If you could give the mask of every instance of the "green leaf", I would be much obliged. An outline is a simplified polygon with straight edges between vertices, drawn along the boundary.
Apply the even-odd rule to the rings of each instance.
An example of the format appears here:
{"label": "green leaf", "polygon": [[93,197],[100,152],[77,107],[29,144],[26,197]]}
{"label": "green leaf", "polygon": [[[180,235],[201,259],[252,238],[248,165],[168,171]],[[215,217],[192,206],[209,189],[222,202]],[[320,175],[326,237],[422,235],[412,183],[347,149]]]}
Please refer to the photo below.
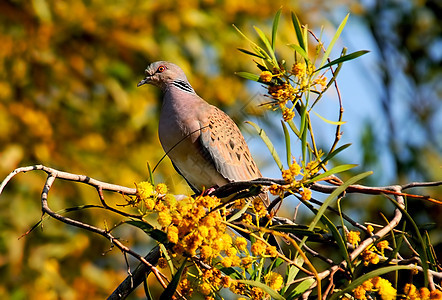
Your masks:
{"label": "green leaf", "polygon": [[314,278],[307,278],[297,285],[295,289],[291,291],[288,295],[284,295],[285,297],[285,299],[296,299],[309,289],[312,284],[316,281]]}
{"label": "green leaf", "polygon": [[292,48],[304,58],[306,62],[311,63],[305,50],[298,45],[294,44],[289,44],[288,46]]}
{"label": "green leaf", "polygon": [[412,226],[416,234],[418,242],[419,242],[419,247],[415,247],[418,249],[416,249],[420,256],[421,264],[423,269],[424,281],[424,285],[427,286],[428,284],[428,268],[429,270],[428,259],[426,249],[426,245],[423,239],[418,226],[413,219],[403,207],[395,200],[389,197],[388,198],[402,213],[408,220]]}
{"label": "green leaf", "polygon": [[346,121],[332,121],[325,118],[320,115],[314,111],[312,111],[313,113],[325,122],[333,125],[342,125],[346,123]]}
{"label": "green leaf", "polygon": [[343,165],[339,165],[329,170],[314,177],[306,182],[307,184],[310,183],[317,181],[328,176],[346,171],[355,167],[359,165],[355,164],[345,164]]}
{"label": "green leaf", "polygon": [[347,263],[349,268],[352,269],[352,261],[350,260],[350,256],[349,256],[346,244],[336,226],[324,215],[323,215],[321,219],[321,222],[325,224],[330,230],[334,239],[338,246],[341,256],[345,259]]}
{"label": "green leaf", "polygon": [[295,125],[293,120],[289,120],[287,123],[289,124],[289,126],[299,139],[300,136],[300,132],[299,131],[296,127],[296,125]]}
{"label": "green leaf", "polygon": [[236,220],[242,216],[244,212],[248,209],[250,205],[252,200],[249,200],[242,208],[226,221],[228,222],[232,222]]}
{"label": "green leaf", "polygon": [[275,50],[275,44],[277,31],[279,22],[282,9],[280,8],[277,12],[275,16],[273,22],[272,31],[272,35],[271,46],[274,53]]}
{"label": "green leaf", "polygon": [[273,298],[277,300],[285,300],[285,298],[265,284],[258,281],[248,280],[237,280],[237,282],[261,288],[263,290]]}
{"label": "green leaf", "polygon": [[165,244],[160,243],[159,246],[162,253],[162,254],[166,260],[168,264],[171,274],[174,274],[175,272],[175,268],[172,262],[172,260],[170,256],[168,251],[164,245]]}
{"label": "green leaf", "polygon": [[358,57],[370,52],[370,51],[365,50],[361,50],[361,51],[354,52],[350,54],[342,56],[337,59],[334,60],[329,63],[326,64],[315,71],[316,72],[334,65],[345,62],[346,61],[352,60]]}
{"label": "green leaf", "polygon": [[302,105],[301,106],[300,112],[301,118],[300,131],[301,137],[300,135],[301,143],[301,149],[303,165],[304,167],[306,164],[306,160],[307,160],[306,156],[307,140],[307,135],[308,127],[306,123],[308,122],[308,118],[306,117],[307,113],[306,106]]}
{"label": "green leaf", "polygon": [[177,288],[180,281],[181,276],[185,267],[187,260],[185,259],[177,272],[176,272],[171,281],[165,290],[164,290],[159,299],[162,300],[167,300],[172,299],[175,292]]}
{"label": "green leaf", "polygon": [[226,275],[233,279],[238,279],[242,278],[242,277],[241,273],[237,270],[231,267],[227,268],[222,267],[222,268],[219,269]]}
{"label": "green leaf", "polygon": [[168,241],[166,233],[160,230],[156,229],[151,225],[146,222],[141,221],[137,220],[131,220],[124,222],[131,225],[132,225],[141,229],[142,230],[151,237],[161,243],[167,243]]}
{"label": "green leaf", "polygon": [[286,153],[287,165],[290,166],[292,162],[291,147],[290,136],[287,128],[284,122],[281,119],[281,122],[283,129],[285,140],[286,149]]}
{"label": "green leaf", "polygon": [[248,50],[240,48],[237,48],[239,51],[244,53],[248,55],[249,55],[263,59],[266,59],[266,57],[259,54],[257,54]]}
{"label": "green leaf", "polygon": [[397,265],[395,266],[389,266],[381,268],[379,268],[366,274],[362,275],[358,277],[351,283],[342,290],[338,292],[333,294],[330,299],[331,300],[338,299],[343,295],[346,293],[351,291],[362,284],[364,282],[372,278],[391,272],[405,269],[412,270],[413,268],[414,267],[406,266],[401,266]]}
{"label": "green leaf", "polygon": [[147,162],[147,166],[149,175],[149,181],[153,186],[154,184],[154,179],[152,170],[150,166],[149,162]]}
{"label": "green leaf", "polygon": [[304,42],[303,36],[300,23],[298,18],[296,14],[293,12],[291,12],[292,21],[296,34],[297,40],[299,45],[304,51],[305,53],[306,48]]}
{"label": "green leaf", "polygon": [[[299,268],[294,265],[291,265],[288,270],[287,274],[286,283],[289,284],[294,280],[299,272]],[[302,265],[304,262],[304,261],[301,256],[299,256],[294,258],[296,264],[298,265]],[[281,291],[283,294],[289,287],[289,286],[285,286]],[[287,298],[290,299],[292,298]]]}
{"label": "green leaf", "polygon": [[279,157],[277,153],[275,148],[263,129],[258,126],[254,123],[249,121],[245,122],[253,126],[257,132],[258,134],[266,145],[270,152],[273,158],[281,171],[283,170],[283,166]]}
{"label": "green leaf", "polygon": [[327,155],[326,158],[321,161],[321,164],[324,164],[339,153],[347,148],[352,144],[349,143],[342,146],[341,146],[332,152]]}
{"label": "green leaf", "polygon": [[349,14],[347,14],[343,21],[341,23],[332,39],[331,43],[330,44],[326,50],[319,66],[320,69],[324,64],[328,57],[329,57],[332,50],[343,29],[344,28],[349,16]]}
{"label": "green leaf", "polygon": [[252,80],[255,81],[259,81],[259,77],[260,78],[258,75],[246,72],[235,72],[235,74],[246,79]]}
{"label": "green leaf", "polygon": [[275,258],[277,259],[273,259],[272,263],[264,270],[264,274],[268,274],[271,271],[277,268],[283,263],[284,263],[284,260],[279,257]]}
{"label": "green leaf", "polygon": [[285,224],[281,225],[277,225],[269,227],[269,229],[281,232],[291,233],[298,236],[298,235],[303,236],[315,236],[319,238],[323,238],[324,237],[320,234],[322,233],[326,233],[327,232],[323,229],[319,227],[315,227],[313,230],[309,230],[307,226],[306,225],[290,224]]}
{"label": "green leaf", "polygon": [[268,51],[272,60],[272,65],[273,63],[274,67],[278,67],[278,65],[275,54],[272,48],[272,46],[262,30],[255,26],[254,27],[254,28],[261,40],[262,40]]}
{"label": "green leaf", "polygon": [[337,197],[343,192],[347,189],[347,187],[355,183],[372,174],[374,172],[370,171],[368,172],[362,173],[355,176],[351,178],[346,181],[340,186],[335,189],[326,199],[322,205],[318,210],[318,211],[313,220],[310,224],[309,227],[310,230],[313,230],[329,205],[330,205],[331,201],[335,199]]}

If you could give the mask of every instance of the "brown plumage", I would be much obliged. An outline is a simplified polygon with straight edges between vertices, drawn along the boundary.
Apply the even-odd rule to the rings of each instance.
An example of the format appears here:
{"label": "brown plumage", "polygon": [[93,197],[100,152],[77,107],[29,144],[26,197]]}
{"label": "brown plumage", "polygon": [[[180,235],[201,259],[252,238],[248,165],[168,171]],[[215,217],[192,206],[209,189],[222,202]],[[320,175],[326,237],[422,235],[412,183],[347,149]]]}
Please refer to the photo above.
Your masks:
{"label": "brown plumage", "polygon": [[[229,116],[215,106],[209,104],[197,95],[194,91],[181,68],[169,62],[159,61],[149,65],[146,70],[146,78],[141,81],[138,86],[148,83],[160,87],[164,93],[159,125],[159,137],[164,150],[179,173],[183,176],[194,191],[199,192],[212,187],[222,186],[230,182],[239,181],[246,181],[258,178],[262,176],[251,155],[248,147],[238,127]],[[269,201],[267,193],[263,193],[259,196],[267,206]]]}

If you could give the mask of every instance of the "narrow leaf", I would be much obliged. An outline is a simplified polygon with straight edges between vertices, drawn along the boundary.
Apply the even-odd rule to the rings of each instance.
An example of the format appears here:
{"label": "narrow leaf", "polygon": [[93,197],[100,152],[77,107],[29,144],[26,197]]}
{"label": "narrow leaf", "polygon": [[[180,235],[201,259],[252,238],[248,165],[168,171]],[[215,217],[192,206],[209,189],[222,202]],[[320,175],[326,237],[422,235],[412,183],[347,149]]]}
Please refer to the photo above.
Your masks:
{"label": "narrow leaf", "polygon": [[149,181],[152,185],[156,184],[154,182],[153,172],[151,168],[149,163],[147,161],[147,165],[149,176]]}
{"label": "narrow leaf", "polygon": [[257,54],[248,50],[240,48],[237,48],[239,51],[245,53],[245,54],[260,58],[261,59],[265,59],[265,57],[259,54]]}
{"label": "narrow leaf", "polygon": [[289,44],[288,46],[295,50],[298,53],[307,61],[305,62],[311,63],[305,50],[300,47],[299,45],[293,44]]}
{"label": "narrow leaf", "polygon": [[337,59],[334,60],[329,63],[326,64],[315,71],[316,72],[334,65],[345,62],[346,61],[352,60],[365,54],[371,52],[366,50],[362,50],[360,51],[354,52],[350,54],[342,56]]}
{"label": "narrow leaf", "polygon": [[328,196],[322,205],[318,210],[318,211],[313,220],[310,224],[309,227],[310,230],[313,230],[324,213],[326,209],[330,204],[332,200],[333,200],[341,194],[348,186],[353,184],[372,174],[374,172],[370,171],[368,172],[362,173],[355,176],[349,179],[340,186]]}
{"label": "narrow leaf", "polygon": [[308,118],[306,117],[307,113],[306,106],[302,105],[301,106],[300,112],[301,116],[300,132],[301,136],[300,135],[301,142],[301,147],[303,166],[304,164],[305,167],[307,158],[306,157],[307,139],[307,135],[308,127],[306,123],[308,122],[307,120]]}
{"label": "narrow leaf", "polygon": [[290,166],[292,162],[291,145],[290,136],[287,128],[284,122],[282,120],[281,123],[283,128],[285,140],[286,149],[286,153],[287,165]]}
{"label": "narrow leaf", "polygon": [[281,171],[283,170],[283,166],[279,157],[277,153],[275,148],[263,129],[262,129],[254,123],[249,121],[245,122],[253,126],[257,132],[258,134],[266,145],[270,152],[273,158]]}
{"label": "narrow leaf", "polygon": [[275,54],[269,41],[262,30],[255,26],[254,27],[254,28],[261,40],[262,40],[268,51],[272,60],[273,65],[276,67],[278,66]]}
{"label": "narrow leaf", "polygon": [[410,270],[414,267],[406,266],[394,265],[396,266],[391,266],[380,268],[365,274],[358,277],[351,283],[342,290],[338,292],[333,294],[329,300],[340,299],[340,297],[346,293],[351,291],[362,284],[364,282],[372,278],[391,272],[399,270],[407,269]]}
{"label": "narrow leaf", "polygon": [[310,288],[310,287],[316,280],[313,278],[307,278],[297,285],[295,289],[291,291],[289,295],[285,295],[285,298],[288,299],[296,299],[302,295],[306,290]]}
{"label": "narrow leaf", "polygon": [[181,276],[185,267],[187,260],[185,259],[179,269],[173,277],[171,281],[165,290],[164,290],[159,299],[162,300],[167,300],[172,299],[175,292],[177,288],[180,281]]}
{"label": "narrow leaf", "polygon": [[279,23],[281,13],[282,9],[280,8],[277,12],[275,16],[273,22],[272,31],[272,35],[271,46],[274,53],[275,50],[275,44],[277,31]]}
{"label": "narrow leaf", "polygon": [[307,183],[311,183],[319,180],[328,176],[346,171],[355,167],[359,165],[355,164],[345,164],[343,165],[339,165],[325,172],[318,175],[307,181]]}
{"label": "narrow leaf", "polygon": [[298,129],[297,129],[295,124],[294,124],[293,120],[291,120],[287,122],[289,125],[289,126],[296,135],[299,139],[300,137],[300,133]]}
{"label": "narrow leaf", "polygon": [[344,242],[343,238],[335,225],[324,215],[321,219],[321,222],[325,224],[330,230],[334,239],[338,245],[339,251],[341,255],[346,261],[350,269],[352,269],[352,262],[348,253],[347,247],[345,242]]}
{"label": "narrow leaf", "polygon": [[332,158],[347,148],[352,144],[349,143],[342,146],[341,146],[332,152],[327,155],[322,161],[321,164],[325,164],[327,162]]}
{"label": "narrow leaf", "polygon": [[346,123],[346,121],[332,121],[325,118],[320,115],[314,111],[312,111],[313,113],[325,122],[333,125],[342,125]]}
{"label": "narrow leaf", "polygon": [[167,236],[163,231],[156,229],[151,225],[145,222],[136,220],[130,220],[125,222],[126,223],[132,225],[141,229],[142,230],[151,237],[161,243],[167,243],[168,241]]}
{"label": "narrow leaf", "polygon": [[247,79],[254,81],[259,81],[259,77],[258,75],[246,72],[235,72],[236,75],[241,77]]}
{"label": "narrow leaf", "polygon": [[410,223],[414,230],[417,237],[417,239],[419,243],[419,247],[415,247],[418,249],[416,249],[420,256],[422,268],[423,268],[424,281],[424,285],[427,286],[428,284],[428,268],[429,270],[428,259],[426,249],[426,245],[423,239],[418,226],[413,219],[403,207],[395,200],[389,197],[388,198],[402,213]]}
{"label": "narrow leaf", "polygon": [[330,44],[327,48],[326,50],[319,66],[321,68],[324,64],[327,59],[330,55],[331,52],[343,29],[344,28],[349,16],[349,14],[347,14],[343,21],[341,23],[332,39],[332,40]]}
{"label": "narrow leaf", "polygon": [[162,254],[166,260],[168,264],[171,274],[174,274],[175,272],[175,268],[172,262],[172,260],[167,249],[166,248],[164,244],[160,243],[159,246]]}
{"label": "narrow leaf", "polygon": [[248,209],[251,203],[251,200],[250,200],[237,212],[227,220],[228,223],[236,220],[242,216],[244,212]]}
{"label": "narrow leaf", "polygon": [[294,12],[291,13],[292,21],[295,31],[299,46],[305,51],[305,46],[302,32],[301,27],[299,20],[297,16]]}
{"label": "narrow leaf", "polygon": [[[296,277],[299,272],[300,269],[294,265],[291,265],[287,273],[286,283],[290,284]],[[299,257],[295,258],[295,263],[298,265],[302,265],[304,262],[301,256],[297,256]],[[287,290],[289,286],[285,286],[281,291],[283,293]],[[285,299],[294,299],[289,297]]]}
{"label": "narrow leaf", "polygon": [[[318,238],[323,238],[323,236],[319,233],[315,231],[319,231],[317,230],[310,230],[307,228],[303,228],[298,225],[284,224],[286,225],[278,225],[272,226],[268,229],[274,230],[280,232],[292,233],[298,236],[314,236]],[[323,229],[318,230],[324,233]]]}

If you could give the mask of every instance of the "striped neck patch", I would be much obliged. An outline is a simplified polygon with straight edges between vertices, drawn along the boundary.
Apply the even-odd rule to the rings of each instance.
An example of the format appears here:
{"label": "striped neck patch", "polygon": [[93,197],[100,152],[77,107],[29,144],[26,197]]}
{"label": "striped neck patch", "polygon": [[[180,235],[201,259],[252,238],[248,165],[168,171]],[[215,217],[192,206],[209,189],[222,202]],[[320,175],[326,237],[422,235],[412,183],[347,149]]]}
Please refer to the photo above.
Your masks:
{"label": "striped neck patch", "polygon": [[189,83],[185,81],[181,80],[176,80],[172,82],[173,85],[181,90],[191,93],[195,93],[193,89]]}

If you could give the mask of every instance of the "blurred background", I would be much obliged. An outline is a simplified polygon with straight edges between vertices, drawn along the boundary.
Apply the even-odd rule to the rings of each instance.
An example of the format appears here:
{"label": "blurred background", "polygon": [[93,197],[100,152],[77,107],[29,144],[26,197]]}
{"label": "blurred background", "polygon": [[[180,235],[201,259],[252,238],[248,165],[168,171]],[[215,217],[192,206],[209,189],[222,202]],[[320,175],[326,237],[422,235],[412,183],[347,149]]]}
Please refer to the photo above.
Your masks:
{"label": "blurred background", "polygon": [[[161,1],[47,0],[13,1],[1,0],[0,6],[0,180],[17,167],[39,164],[134,188],[134,183],[148,179],[147,162],[153,167],[164,154],[157,137],[160,92],[152,86],[136,87],[148,63],[159,60],[171,60],[184,69],[193,87],[203,98],[225,110],[239,124],[264,175],[268,177],[280,177],[279,173],[264,145],[242,122],[247,118],[265,128],[283,156],[285,151],[278,116],[256,108],[263,100],[261,86],[233,75],[237,71],[258,72],[253,62],[236,48],[248,48],[248,43],[232,28],[233,23],[250,37],[254,37],[253,24],[270,34],[272,20],[279,7],[284,7],[277,46],[279,57],[293,63],[293,55],[287,44],[296,41],[289,16],[291,10],[318,35],[323,25],[323,39],[327,42],[347,13],[352,14],[333,56],[338,58],[340,48],[348,46],[348,53],[360,50],[371,50],[370,54],[345,64],[338,80],[345,108],[342,144],[350,142],[352,147],[339,155],[334,163],[354,163],[360,166],[352,173],[370,170],[376,172],[364,183],[375,185],[442,180],[442,78],[441,74],[442,46],[441,1],[409,0],[256,1],[213,0]],[[43,227],[20,239],[41,217],[39,197],[46,177],[41,171],[15,176],[0,197],[0,299],[96,299],[106,297],[127,275],[123,256],[104,239],[46,218]],[[55,210],[86,204],[100,204],[94,189],[80,184],[56,181],[49,198],[51,207]],[[429,229],[432,242],[440,254],[442,245],[441,207],[409,198],[408,206],[415,213],[417,224]],[[390,216],[393,207],[375,197],[351,197],[344,210],[362,221],[381,221],[379,210]],[[190,193],[186,185],[166,158],[154,173],[156,182],[166,182],[174,193]],[[68,215],[97,226],[112,228],[121,218],[97,209],[90,209]],[[114,233],[141,254],[146,254],[153,245],[145,235],[130,228],[119,228]],[[316,138],[326,151],[334,137],[334,127],[314,119]],[[332,94],[319,105],[320,114],[330,119],[336,119],[338,111],[336,95]],[[441,189],[429,188],[412,191],[441,198]],[[104,194],[110,204],[124,204],[122,196]],[[140,288],[132,299],[143,296]],[[295,157],[300,155],[293,146]]]}

